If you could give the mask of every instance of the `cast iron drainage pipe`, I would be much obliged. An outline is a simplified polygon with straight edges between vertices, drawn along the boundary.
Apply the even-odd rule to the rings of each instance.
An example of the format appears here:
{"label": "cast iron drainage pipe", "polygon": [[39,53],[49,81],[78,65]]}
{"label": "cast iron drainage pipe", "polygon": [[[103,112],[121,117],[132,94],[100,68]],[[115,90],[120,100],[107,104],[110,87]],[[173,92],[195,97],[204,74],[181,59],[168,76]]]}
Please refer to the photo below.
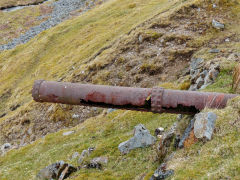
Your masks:
{"label": "cast iron drainage pipe", "polygon": [[150,88],[142,88],[122,87],[112,86],[94,85],[74,83],[56,82],[51,81],[37,80],[34,84],[32,92],[32,95],[35,101],[40,102],[46,102],[66,104],[74,105],[93,106],[109,108],[127,109],[130,110],[146,111],[158,113],[167,113],[190,114],[195,114],[206,107],[213,108],[223,108],[227,105],[227,100],[239,96],[235,94],[229,94],[209,92],[185,91],[164,89],[160,87]]}

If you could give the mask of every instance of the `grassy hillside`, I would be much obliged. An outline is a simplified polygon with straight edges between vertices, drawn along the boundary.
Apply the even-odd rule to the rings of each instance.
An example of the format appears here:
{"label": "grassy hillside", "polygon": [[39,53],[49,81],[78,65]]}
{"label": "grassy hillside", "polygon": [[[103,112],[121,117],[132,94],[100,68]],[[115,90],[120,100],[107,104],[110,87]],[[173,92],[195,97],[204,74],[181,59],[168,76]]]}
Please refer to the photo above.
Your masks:
{"label": "grassy hillside", "polygon": [[[70,179],[144,179],[148,179],[160,163],[157,158],[155,147],[134,150],[127,155],[121,155],[117,148],[118,144],[131,137],[134,126],[140,123],[144,124],[153,134],[155,128],[160,126],[168,129],[176,120],[176,115],[123,111],[118,110],[108,114],[99,110],[100,115],[91,118],[71,129],[75,131],[73,135],[63,137],[62,133],[70,129],[57,131],[70,125],[74,120],[70,117],[75,113],[85,114],[80,107],[33,103],[30,92],[34,79],[41,79],[91,83],[148,87],[159,85],[167,88],[186,89],[189,84],[189,77],[183,73],[188,68],[191,57],[202,57],[206,62],[217,61],[220,65],[220,74],[215,82],[204,91],[232,92],[231,86],[233,68],[237,62],[228,58],[232,52],[240,52],[239,34],[240,4],[233,0],[229,1],[220,0],[216,3],[218,8],[214,9],[210,0],[187,0],[182,1],[154,0],[147,1],[139,0],[134,1],[126,0],[110,0],[78,17],[75,17],[53,28],[42,33],[28,43],[9,51],[0,52],[0,113],[6,114],[0,118],[1,137],[0,142],[10,141],[19,144],[23,135],[27,134],[28,128],[46,124],[50,128],[36,130],[40,137],[49,132],[59,132],[49,134],[33,143],[16,150],[12,150],[0,159],[0,178],[5,179],[33,179],[39,170],[48,165],[59,160],[64,160],[77,166],[77,161],[69,160],[74,152],[79,152],[91,146],[97,148],[89,158],[106,155],[109,159],[109,163],[101,170],[88,170],[84,169],[73,174]],[[240,157],[238,151],[240,145],[239,130],[239,99],[237,98],[229,103],[228,107],[222,110],[213,110],[218,116],[216,128],[213,140],[204,144],[200,142],[188,148],[176,151],[168,166],[175,171],[174,179],[215,179],[228,178],[237,179],[240,175],[239,163]],[[222,32],[211,27],[211,22],[213,18],[225,23],[226,27]],[[213,48],[220,49],[220,53],[214,54],[208,52]],[[162,47],[162,53],[158,55],[155,50]],[[144,40],[139,44],[140,35]],[[42,130],[46,130],[45,134],[41,134]],[[161,46],[162,38],[165,45]],[[230,38],[230,43],[224,40]],[[85,118],[94,115],[90,113]]]}
{"label": "grassy hillside", "polygon": [[24,5],[34,4],[39,3],[45,1],[43,0],[1,0],[0,5],[0,9],[3,8],[15,6]]}

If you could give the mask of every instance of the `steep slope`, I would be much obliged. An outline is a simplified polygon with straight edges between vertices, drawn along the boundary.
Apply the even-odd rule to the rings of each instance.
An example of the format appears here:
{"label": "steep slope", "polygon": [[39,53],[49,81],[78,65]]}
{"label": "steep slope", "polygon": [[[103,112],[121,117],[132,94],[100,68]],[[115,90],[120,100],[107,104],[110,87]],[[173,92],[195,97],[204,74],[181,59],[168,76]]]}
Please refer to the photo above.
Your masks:
{"label": "steep slope", "polygon": [[[160,115],[149,113],[118,111],[109,114],[101,113],[101,109],[87,109],[78,107],[44,104],[40,105],[31,101],[30,90],[34,79],[43,79],[131,86],[148,87],[159,85],[164,87],[185,89],[189,87],[189,62],[192,57],[202,57],[206,62],[215,61],[220,64],[220,74],[214,84],[207,87],[206,91],[232,92],[231,85],[232,71],[236,62],[230,58],[232,53],[240,52],[239,38],[240,32],[239,26],[240,6],[236,1],[216,1],[217,8],[213,8],[213,4],[209,1],[200,0],[192,1],[152,1],[147,3],[140,0],[134,3],[114,0],[102,5],[86,14],[72,19],[53,29],[40,34],[36,39],[11,51],[1,52],[0,57],[0,84],[1,99],[0,106],[2,114],[0,129],[1,129],[1,142],[12,142],[17,146],[24,145],[46,134],[68,126],[73,126],[83,121],[88,117],[99,115],[86,121],[72,129],[75,133],[66,137],[61,136],[63,131],[50,134],[18,150],[12,150],[0,159],[0,176],[6,179],[33,179],[40,169],[58,160],[64,160],[76,165],[77,161],[69,160],[75,151],[79,152],[91,146],[97,148],[89,158],[100,156],[108,156],[109,162],[102,171],[82,169],[71,176],[72,179],[127,179],[148,179],[159,164],[154,147],[134,150],[129,155],[121,156],[117,148],[118,144],[131,136],[131,131],[136,124],[143,123],[153,133],[154,129],[160,126],[168,129],[175,120],[177,116],[166,114]],[[214,110],[218,116],[216,130],[213,141],[204,144],[199,142],[189,148],[176,151],[174,157],[169,163],[169,167],[175,170],[174,178],[178,179],[217,178],[239,178],[239,139],[237,135],[239,131],[239,112],[238,99],[232,101],[226,109],[218,111]],[[226,27],[223,31],[212,28],[212,18],[224,23]],[[72,118],[73,114],[85,115],[76,120]],[[209,49],[220,49],[219,53],[209,53]],[[31,129],[31,134],[27,131]]]}
{"label": "steep slope", "polygon": [[[135,26],[139,23],[152,16],[173,7],[177,7],[175,2],[162,1],[161,3],[154,1],[147,3],[141,1],[137,1],[133,4],[128,1],[109,1],[81,16],[70,20],[48,31],[44,32],[25,45],[22,45],[11,51],[5,51],[0,54],[0,65],[1,69],[0,74],[0,85],[1,101],[0,106],[1,112],[0,116],[2,121],[1,130],[1,137],[2,141],[15,141],[16,145],[20,143],[22,136],[29,128],[33,127],[34,136],[40,137],[50,131],[55,131],[62,127],[81,122],[87,117],[91,116],[96,112],[87,110],[87,115],[82,115],[85,117],[72,120],[71,116],[75,113],[80,113],[84,110],[78,108],[57,106],[50,108],[50,105],[44,105],[40,106],[34,102],[33,105],[30,91],[34,80],[38,79],[61,80],[70,81],[75,72],[82,72],[89,58],[105,47],[110,45],[115,39]],[[61,113],[63,108],[65,113]],[[34,124],[41,124],[36,126]],[[34,139],[37,137],[31,137]]]}

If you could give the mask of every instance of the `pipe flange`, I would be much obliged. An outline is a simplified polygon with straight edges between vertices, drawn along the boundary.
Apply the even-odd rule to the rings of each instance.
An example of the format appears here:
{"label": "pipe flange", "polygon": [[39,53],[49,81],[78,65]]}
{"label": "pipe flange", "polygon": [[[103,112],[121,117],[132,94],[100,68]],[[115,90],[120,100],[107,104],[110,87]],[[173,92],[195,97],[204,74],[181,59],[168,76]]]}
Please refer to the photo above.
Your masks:
{"label": "pipe flange", "polygon": [[34,83],[34,85],[32,91],[32,96],[35,101],[40,102],[41,100],[39,94],[40,87],[43,81],[44,83],[44,80],[36,80]]}
{"label": "pipe flange", "polygon": [[162,100],[164,89],[165,88],[158,87],[154,87],[153,89],[152,87],[151,102],[151,108],[152,112],[160,113],[164,112],[162,110]]}

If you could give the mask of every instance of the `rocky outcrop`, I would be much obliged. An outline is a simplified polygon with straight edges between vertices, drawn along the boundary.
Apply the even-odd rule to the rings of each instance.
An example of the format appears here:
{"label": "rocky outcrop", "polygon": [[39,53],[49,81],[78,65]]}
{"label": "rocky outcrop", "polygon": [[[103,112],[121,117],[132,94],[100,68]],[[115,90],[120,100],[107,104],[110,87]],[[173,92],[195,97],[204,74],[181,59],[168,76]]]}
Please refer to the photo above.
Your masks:
{"label": "rocky outcrop", "polygon": [[206,88],[206,87],[214,82],[218,76],[219,72],[220,72],[220,68],[219,64],[212,62],[205,63],[203,58],[193,58],[191,59],[190,68],[191,85],[189,89],[189,90],[196,91],[194,90],[202,89]]}

